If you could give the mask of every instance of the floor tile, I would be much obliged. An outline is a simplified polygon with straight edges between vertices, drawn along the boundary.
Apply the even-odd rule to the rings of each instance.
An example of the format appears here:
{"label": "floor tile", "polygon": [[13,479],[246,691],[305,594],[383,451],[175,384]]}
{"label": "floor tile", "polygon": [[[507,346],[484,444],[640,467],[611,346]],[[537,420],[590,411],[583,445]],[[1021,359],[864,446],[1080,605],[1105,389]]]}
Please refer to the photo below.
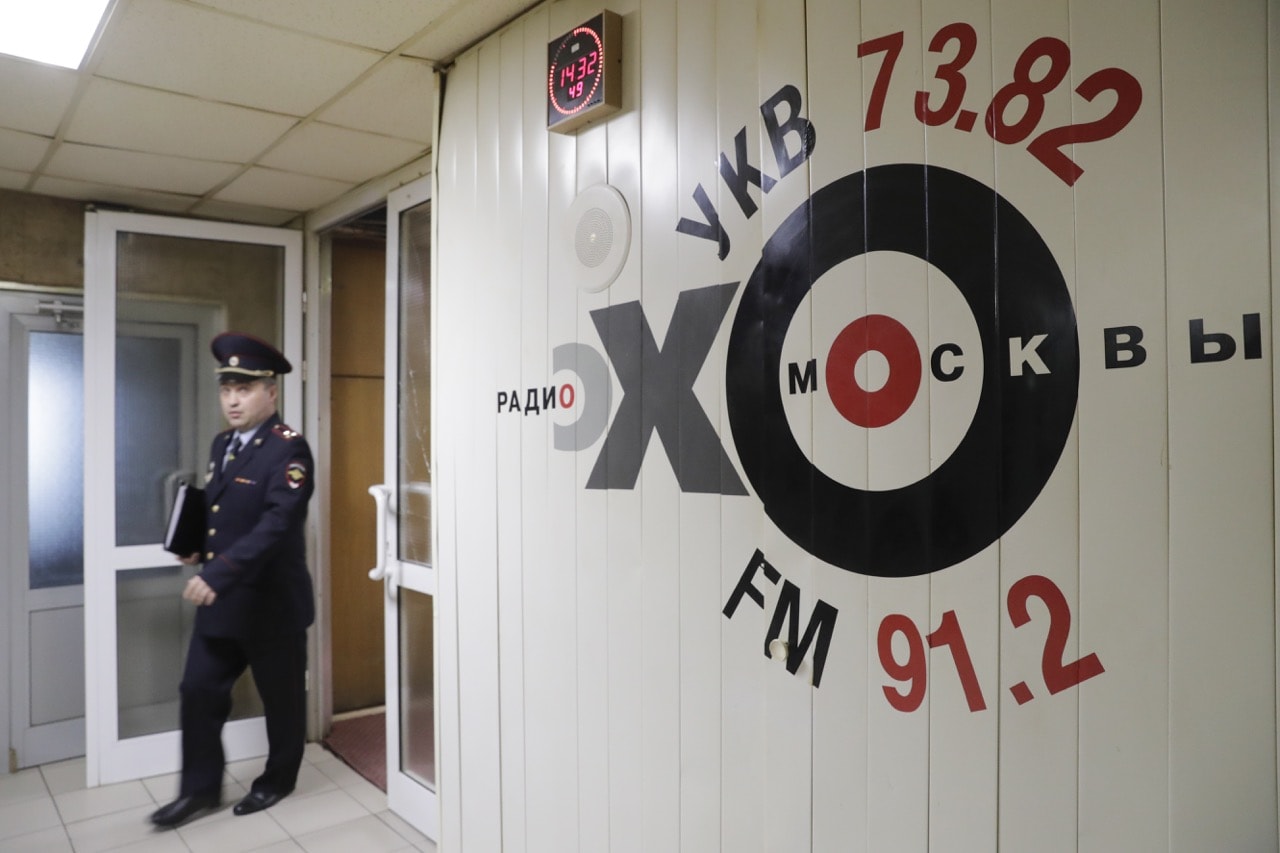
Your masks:
{"label": "floor tile", "polygon": [[344,786],[342,789],[373,814],[388,809],[387,794],[372,784],[360,777],[358,782],[353,782],[348,786]]}
{"label": "floor tile", "polygon": [[142,840],[111,848],[110,853],[189,853],[189,848],[175,832],[169,831],[162,832],[158,831]]}
{"label": "floor tile", "polygon": [[297,836],[296,841],[309,853],[347,853],[358,850],[362,853],[388,853],[412,848],[408,841],[372,814],[337,825]]}
{"label": "floor tile", "polygon": [[341,760],[331,756],[327,759],[314,762],[311,766],[331,779],[341,787],[346,788],[351,780],[356,779],[367,782],[362,776]]}
{"label": "floor tile", "polygon": [[181,827],[177,831],[193,853],[240,853],[290,839],[288,835],[265,811],[245,816],[233,816],[229,819],[200,821]]}
{"label": "floor tile", "polygon": [[141,806],[154,807],[155,802],[141,782],[134,781],[72,791],[56,795],[54,799],[63,822],[68,824]]}
{"label": "floor tile", "polygon": [[312,764],[304,764],[300,769],[294,792],[291,796],[306,796],[337,789],[337,783]]}
{"label": "floor tile", "polygon": [[70,760],[41,766],[40,770],[44,777],[51,794],[56,795],[76,790],[82,790],[86,788],[86,760],[82,757]]}
{"label": "floor tile", "polygon": [[372,812],[377,812],[386,809],[386,794],[346,764],[336,759],[331,761],[315,764],[316,769],[332,780],[341,788]]}
{"label": "floor tile", "polygon": [[17,837],[60,826],[61,821],[52,798],[45,797],[11,804],[0,808],[0,839]]}
{"label": "floor tile", "polygon": [[160,830],[150,823],[149,818],[154,809],[154,803],[145,806],[68,824],[66,828],[77,853],[97,853],[125,845],[149,840],[158,835],[171,833],[173,830]]}
{"label": "floor tile", "polygon": [[437,848],[434,842],[429,839],[397,814],[387,810],[376,813],[376,816],[412,844],[416,849],[432,853],[436,853]]}
{"label": "floor tile", "polygon": [[51,828],[13,838],[7,838],[0,840],[0,850],[4,853],[71,853],[73,848],[65,829],[61,826]]}
{"label": "floor tile", "polygon": [[222,791],[222,800],[225,805],[232,807],[248,794],[248,787],[229,777],[224,780]]}
{"label": "floor tile", "polygon": [[303,797],[290,796],[270,810],[271,816],[292,836],[296,838],[314,831],[346,822],[371,814],[346,792],[336,789]]}
{"label": "floor tile", "polygon": [[180,773],[174,773],[145,778],[141,782],[151,795],[154,801],[159,804],[166,803],[176,798],[180,782]]}
{"label": "floor tile", "polygon": [[265,847],[255,848],[251,853],[296,853],[303,850],[293,839],[288,840],[271,844]]}
{"label": "floor tile", "polygon": [[226,764],[226,772],[247,788],[255,777],[261,774],[264,766],[264,758],[252,758]]}
{"label": "floor tile", "polygon": [[0,807],[43,797],[50,796],[49,792],[42,775],[38,768],[30,768],[11,775],[0,776]]}

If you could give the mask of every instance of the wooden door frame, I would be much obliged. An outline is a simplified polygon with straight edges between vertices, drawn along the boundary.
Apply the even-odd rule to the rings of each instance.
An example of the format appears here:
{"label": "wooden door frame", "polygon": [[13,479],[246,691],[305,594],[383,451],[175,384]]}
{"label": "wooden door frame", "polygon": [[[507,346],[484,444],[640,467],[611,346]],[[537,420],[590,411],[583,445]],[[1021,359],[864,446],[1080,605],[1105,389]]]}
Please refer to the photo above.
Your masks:
{"label": "wooden door frame", "polygon": [[331,477],[328,483],[328,505],[333,521],[330,531],[330,584],[333,591],[328,615],[331,620],[332,696],[336,714],[385,705],[384,603],[382,586],[367,577],[378,549],[375,507],[367,488],[383,481],[385,383],[385,273],[387,240],[385,236],[339,233],[330,241],[334,319],[331,326],[330,412],[331,438],[336,459],[331,459]]}

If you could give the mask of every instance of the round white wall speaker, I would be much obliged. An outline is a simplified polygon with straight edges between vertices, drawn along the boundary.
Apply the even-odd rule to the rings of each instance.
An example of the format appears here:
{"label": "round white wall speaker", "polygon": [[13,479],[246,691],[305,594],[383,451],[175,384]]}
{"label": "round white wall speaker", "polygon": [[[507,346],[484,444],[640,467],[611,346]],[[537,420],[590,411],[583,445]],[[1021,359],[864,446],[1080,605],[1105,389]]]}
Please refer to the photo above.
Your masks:
{"label": "round white wall speaker", "polygon": [[621,272],[629,252],[631,233],[630,214],[625,200],[618,190],[607,184],[597,184],[582,191],[571,204],[564,220],[567,232],[565,236],[572,250],[569,266],[572,280],[579,289],[597,293],[609,286]]}

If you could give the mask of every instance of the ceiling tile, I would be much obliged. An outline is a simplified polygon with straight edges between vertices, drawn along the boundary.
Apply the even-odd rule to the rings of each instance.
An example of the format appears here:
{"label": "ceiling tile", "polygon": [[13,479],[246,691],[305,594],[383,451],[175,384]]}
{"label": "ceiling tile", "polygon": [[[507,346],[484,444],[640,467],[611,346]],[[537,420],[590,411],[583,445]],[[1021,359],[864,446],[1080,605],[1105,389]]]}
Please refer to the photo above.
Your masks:
{"label": "ceiling tile", "polygon": [[235,164],[221,163],[74,144],[59,145],[44,172],[51,177],[81,180],[95,183],[201,196],[235,174],[238,168]]}
{"label": "ceiling tile", "polygon": [[401,52],[406,55],[440,61],[453,59],[461,50],[493,32],[495,28],[518,16],[525,11],[541,4],[541,0],[468,0],[457,4],[449,14],[443,17],[419,40]]}
{"label": "ceiling tile", "polygon": [[325,122],[413,140],[429,146],[432,139],[432,117],[434,90],[432,67],[421,60],[397,58],[385,63],[354,89],[317,116]]}
{"label": "ceiling tile", "polygon": [[46,137],[7,130],[0,128],[0,168],[32,172],[40,165],[53,140]]}
{"label": "ceiling tile", "polygon": [[76,84],[76,72],[0,55],[0,127],[40,134],[53,137],[72,99]]}
{"label": "ceiling tile", "polygon": [[301,212],[319,207],[352,188],[354,184],[260,167],[253,167],[215,195],[214,199],[252,205],[273,207]]}
{"label": "ceiling tile", "polygon": [[[202,215],[274,224],[329,203],[356,184],[420,160],[432,140],[432,72],[424,59],[386,54],[414,42],[447,59],[542,0],[121,0],[88,62],[94,76],[87,80],[76,71],[0,56],[0,186],[167,212],[186,212],[198,206]],[[60,132],[65,149],[50,161],[55,174],[31,178]],[[248,170],[211,201],[196,196],[238,170]],[[158,157],[154,166],[143,161],[144,154]],[[271,166],[256,166],[263,155]]]}
{"label": "ceiling tile", "polygon": [[427,149],[424,144],[356,131],[320,123],[311,123],[290,134],[283,142],[260,160],[261,165],[354,183],[360,183],[389,172],[423,155]]}
{"label": "ceiling tile", "polygon": [[244,205],[214,200],[207,200],[198,204],[190,211],[191,215],[252,224],[275,226],[282,226],[297,218],[299,214],[297,211],[281,210],[265,207]]}
{"label": "ceiling tile", "polygon": [[459,0],[363,0],[359,2],[317,3],[313,0],[273,0],[267,4],[259,0],[194,0],[201,5],[281,27],[341,42],[389,52],[417,33]]}
{"label": "ceiling tile", "polygon": [[192,197],[161,193],[58,178],[40,177],[31,191],[38,194],[84,200],[90,202],[128,207],[163,213],[185,213],[196,200]]}
{"label": "ceiling tile", "polygon": [[0,189],[4,189],[21,190],[25,189],[30,177],[29,173],[23,172],[18,172],[0,168]]}
{"label": "ceiling tile", "polygon": [[202,159],[238,162],[253,159],[297,122],[296,118],[156,90],[107,80],[95,79],[90,83],[65,134],[68,141],[79,142]]}
{"label": "ceiling tile", "polygon": [[102,76],[213,100],[299,116],[308,115],[339,92],[380,58],[375,52],[309,37],[175,0],[134,0],[109,27],[97,73]]}

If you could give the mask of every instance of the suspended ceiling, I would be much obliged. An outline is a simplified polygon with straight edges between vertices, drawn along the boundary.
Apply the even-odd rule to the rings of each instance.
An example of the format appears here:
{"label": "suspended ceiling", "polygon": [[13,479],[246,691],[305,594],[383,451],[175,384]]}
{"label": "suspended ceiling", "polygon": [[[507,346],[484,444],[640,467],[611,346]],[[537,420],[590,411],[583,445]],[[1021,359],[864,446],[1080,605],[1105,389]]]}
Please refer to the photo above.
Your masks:
{"label": "suspended ceiling", "polygon": [[116,0],[94,46],[78,72],[0,55],[0,188],[157,212],[282,226],[368,182],[422,159],[429,152],[432,132],[433,71],[541,0]]}

